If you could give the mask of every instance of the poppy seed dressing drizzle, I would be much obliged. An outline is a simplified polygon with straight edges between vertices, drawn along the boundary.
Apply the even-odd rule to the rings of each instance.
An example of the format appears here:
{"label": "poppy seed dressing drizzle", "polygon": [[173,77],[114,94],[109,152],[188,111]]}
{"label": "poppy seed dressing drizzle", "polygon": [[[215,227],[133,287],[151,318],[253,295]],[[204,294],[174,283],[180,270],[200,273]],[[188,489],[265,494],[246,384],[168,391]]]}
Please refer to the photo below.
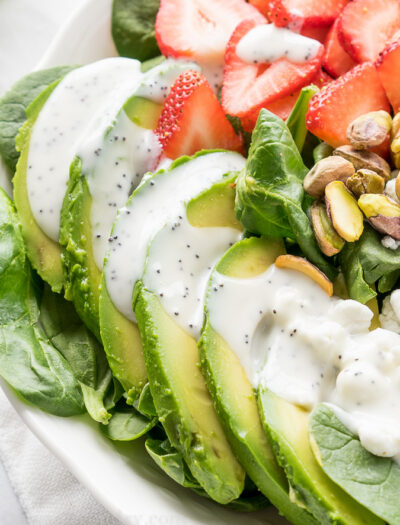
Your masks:
{"label": "poppy seed dressing drizzle", "polygon": [[[239,359],[254,387],[263,386],[290,402],[311,409],[320,402],[328,402],[346,426],[355,432],[366,449],[378,456],[400,458],[400,424],[398,416],[400,409],[400,335],[384,329],[369,330],[372,313],[369,308],[355,301],[330,297],[311,279],[294,270],[278,269],[274,265],[261,275],[248,279],[236,279],[214,272],[209,290],[207,309],[209,322],[220,336],[224,338]],[[240,322],[235,321],[240,311]]]}

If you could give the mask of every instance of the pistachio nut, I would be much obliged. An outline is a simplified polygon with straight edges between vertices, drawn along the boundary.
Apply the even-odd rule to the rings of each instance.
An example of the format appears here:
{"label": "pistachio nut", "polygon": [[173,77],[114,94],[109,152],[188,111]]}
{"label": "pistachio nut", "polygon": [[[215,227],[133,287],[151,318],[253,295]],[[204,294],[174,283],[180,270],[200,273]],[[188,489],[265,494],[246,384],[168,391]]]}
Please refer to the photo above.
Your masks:
{"label": "pistachio nut", "polygon": [[352,163],[339,156],[329,156],[317,162],[313,168],[309,171],[304,180],[303,184],[305,191],[315,198],[321,197],[324,193],[325,187],[331,182],[337,180],[345,181],[355,173]]}
{"label": "pistachio nut", "polygon": [[360,207],[371,224],[378,232],[392,237],[398,240],[400,239],[400,206],[386,195],[370,194],[363,194],[358,201]]}
{"label": "pistachio nut", "polygon": [[391,171],[389,164],[380,156],[370,151],[361,151],[356,149],[349,145],[345,145],[335,149],[333,155],[344,158],[352,163],[356,171],[363,169],[368,169],[374,171],[386,180],[390,179]]}
{"label": "pistachio nut", "polygon": [[347,137],[352,146],[358,150],[362,150],[378,146],[389,138],[392,125],[392,117],[385,111],[382,110],[378,111],[373,111],[360,116],[350,123],[347,130]]}
{"label": "pistachio nut", "polygon": [[397,113],[394,118],[393,121],[391,133],[391,143],[390,147],[391,157],[394,164],[396,168],[400,168],[400,113]]}
{"label": "pistachio nut", "polygon": [[385,180],[379,175],[375,172],[371,170],[365,169],[361,169],[346,181],[346,185],[349,190],[358,198],[365,193],[383,193],[385,186]]}
{"label": "pistachio nut", "polygon": [[336,181],[329,183],[325,190],[325,200],[329,216],[336,231],[343,239],[349,242],[353,242],[359,239],[362,234],[364,228],[363,215],[354,197],[341,181]]}
{"label": "pistachio nut", "polygon": [[288,255],[281,255],[276,259],[275,264],[278,268],[283,268],[292,269],[300,272],[306,275],[316,282],[329,296],[333,296],[333,285],[326,275],[315,266],[306,259],[301,257],[296,256],[287,254]]}
{"label": "pistachio nut", "polygon": [[382,215],[388,217],[400,217],[400,205],[395,202],[387,196],[382,194],[364,194],[360,196],[358,201],[358,205],[364,213],[367,218],[373,217],[378,215]]}
{"label": "pistachio nut", "polygon": [[338,234],[334,228],[323,203],[315,200],[311,207],[311,220],[315,236],[322,252],[328,256],[333,256],[340,252],[344,246],[345,242]]}

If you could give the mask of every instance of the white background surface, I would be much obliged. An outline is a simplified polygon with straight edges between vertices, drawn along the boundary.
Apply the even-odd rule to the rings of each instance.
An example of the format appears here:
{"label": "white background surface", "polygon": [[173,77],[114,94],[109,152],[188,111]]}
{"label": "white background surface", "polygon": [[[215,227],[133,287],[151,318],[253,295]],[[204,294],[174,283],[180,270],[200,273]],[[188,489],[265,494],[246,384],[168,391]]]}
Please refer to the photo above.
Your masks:
{"label": "white background surface", "polygon": [[[23,75],[31,71],[44,53],[60,26],[65,20],[81,2],[81,0],[0,0],[0,95]],[[27,521],[7,477],[2,463],[0,460],[0,525],[26,525]],[[2,393],[0,401],[4,410],[4,404],[9,403]],[[27,427],[21,427],[22,432],[30,433]],[[0,415],[0,428],[2,423],[1,418],[4,413],[3,411]]]}

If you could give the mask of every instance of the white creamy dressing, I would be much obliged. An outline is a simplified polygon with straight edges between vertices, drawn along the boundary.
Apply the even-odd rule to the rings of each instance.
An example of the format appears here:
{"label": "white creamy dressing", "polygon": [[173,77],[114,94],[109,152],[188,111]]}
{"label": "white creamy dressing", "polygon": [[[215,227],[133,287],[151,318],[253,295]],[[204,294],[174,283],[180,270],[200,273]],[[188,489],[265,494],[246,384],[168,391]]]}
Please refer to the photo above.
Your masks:
{"label": "white creamy dressing", "polygon": [[236,53],[240,59],[248,63],[271,63],[285,57],[292,62],[300,63],[304,63],[314,58],[317,54],[321,46],[319,41],[309,38],[284,28],[280,28],[271,23],[258,25],[245,34],[236,46]]}
{"label": "white creamy dressing", "polygon": [[[143,274],[148,246],[158,232],[166,225],[179,221],[179,217],[184,217],[186,202],[221,179],[224,174],[233,171],[239,171],[244,167],[245,159],[240,155],[233,152],[217,152],[200,156],[177,166],[167,173],[159,172],[138,189],[126,206],[119,211],[110,240],[111,245],[105,270],[105,275],[108,292],[117,309],[131,320],[136,320],[132,308],[132,296],[134,284],[141,278]],[[177,257],[185,254],[176,253]]]}
{"label": "white creamy dressing", "polygon": [[113,101],[117,95],[120,85],[130,81],[135,85],[140,74],[140,65],[139,61],[123,58],[109,58],[74,70],[65,76],[51,94],[41,111],[34,126],[29,147],[27,178],[28,195],[33,215],[40,228],[54,241],[59,241],[60,213],[69,177],[69,168],[82,138],[86,136],[92,120],[107,108],[107,101]]}
{"label": "white creamy dressing", "polygon": [[200,336],[204,313],[204,304],[208,281],[213,267],[227,250],[231,246],[241,238],[242,232],[236,229],[227,227],[195,227],[190,224],[184,211],[184,215],[179,216],[167,224],[155,237],[149,249],[145,271],[143,275],[143,283],[148,290],[157,294],[165,310],[188,332],[197,340]]}
{"label": "white creamy dressing", "polygon": [[82,172],[87,178],[92,199],[91,216],[93,252],[97,266],[101,271],[108,246],[108,240],[117,210],[125,204],[129,196],[138,185],[146,172],[154,169],[161,154],[161,146],[155,133],[151,130],[143,128],[131,121],[121,107],[131,96],[138,96],[158,102],[168,95],[171,87],[181,72],[198,66],[186,61],[167,60],[146,73],[138,76],[135,86],[130,82],[120,88],[118,95],[93,121],[87,134],[88,138],[81,143],[76,153],[82,162]]}
{"label": "white creamy dressing", "polygon": [[250,279],[236,279],[214,272],[210,285],[207,309],[211,325],[226,341],[237,355],[254,387],[265,386],[288,401],[309,409],[321,402],[331,403],[340,419],[358,435],[363,446],[373,454],[397,458],[400,454],[400,335],[384,329],[369,330],[372,313],[369,308],[355,301],[329,297],[316,283],[302,274],[293,270],[279,269],[273,265],[265,273]]}

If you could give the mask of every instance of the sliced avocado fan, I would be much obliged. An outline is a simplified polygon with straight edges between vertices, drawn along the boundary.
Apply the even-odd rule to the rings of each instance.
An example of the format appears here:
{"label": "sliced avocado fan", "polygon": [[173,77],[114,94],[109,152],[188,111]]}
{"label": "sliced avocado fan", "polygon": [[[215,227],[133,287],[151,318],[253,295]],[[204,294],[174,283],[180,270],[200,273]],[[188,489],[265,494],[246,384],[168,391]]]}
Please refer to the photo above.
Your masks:
{"label": "sliced avocado fan", "polygon": [[132,81],[130,89],[124,91],[124,98],[114,112],[109,111],[108,117],[89,129],[87,138],[77,148],[76,157],[71,165],[69,181],[61,213],[60,243],[63,248],[63,260],[66,271],[66,297],[73,301],[76,309],[89,328],[100,338],[99,317],[99,302],[101,273],[113,222],[119,208],[124,205],[147,171],[154,169],[161,153],[161,147],[154,132],[162,109],[162,103],[152,100],[160,95],[154,92],[156,85],[166,97],[170,85],[181,72],[193,66],[190,62],[167,60],[145,73],[137,72],[137,81]]}
{"label": "sliced avocado fan", "polygon": [[366,450],[361,444],[357,436],[350,431],[339,419],[328,404],[320,404],[315,407],[311,414],[309,421],[309,434],[311,447],[319,464],[332,481],[336,483],[351,496],[375,514],[392,525],[400,525],[400,503],[399,499],[400,481],[400,467],[393,459],[375,456]]}
{"label": "sliced avocado fan", "polygon": [[[258,410],[256,396],[244,369],[236,355],[225,340],[216,332],[212,325],[213,321],[206,303],[206,319],[199,344],[202,370],[225,432],[237,457],[253,481],[286,518],[295,524],[302,525],[317,523],[311,514],[291,500],[288,483],[284,473],[276,461],[273,450],[263,430]],[[263,273],[285,249],[282,241],[255,237],[243,240],[236,244],[227,252],[216,266],[215,271],[232,278],[247,279]],[[208,296],[213,293],[212,284],[209,285]]]}
{"label": "sliced avocado fan", "polygon": [[[134,325],[135,317],[129,310],[132,303],[142,338],[144,358],[151,392],[157,413],[172,446],[181,454],[191,473],[210,497],[220,503],[226,504],[240,496],[244,486],[245,473],[233,454],[220,425],[199,367],[196,330],[199,335],[202,321],[202,302],[196,303],[196,297],[204,297],[207,278],[212,266],[232,242],[236,242],[241,236],[241,229],[233,214],[234,198],[234,182],[237,171],[243,167],[244,158],[230,151],[200,152],[192,158],[185,157],[175,161],[167,171],[161,171],[144,181],[134,193],[125,208],[121,209],[113,229],[111,246],[103,273],[103,284],[114,307]],[[194,291],[192,304],[200,304],[195,313],[195,327],[185,315],[189,315],[182,306],[181,315],[177,321],[151,278],[159,274],[172,289],[182,284],[176,281],[174,272],[177,264],[184,264],[185,256],[190,264],[197,264],[187,284]],[[119,348],[112,349],[114,365],[120,357],[120,367],[125,375],[125,367],[139,358],[139,348],[129,348],[122,357]],[[206,239],[203,251],[191,251],[186,245],[194,247],[199,236]],[[185,243],[185,254],[179,257],[177,249],[169,246],[171,233],[173,243]],[[110,319],[100,306],[102,334]],[[216,211],[213,228],[206,202]],[[154,271],[155,256],[162,268],[161,272]],[[136,284],[134,291],[129,293],[129,283]],[[200,269],[203,280],[197,286]],[[178,291],[176,300],[185,301]],[[122,362],[132,352],[127,364]],[[226,198],[230,205],[222,204]]]}

